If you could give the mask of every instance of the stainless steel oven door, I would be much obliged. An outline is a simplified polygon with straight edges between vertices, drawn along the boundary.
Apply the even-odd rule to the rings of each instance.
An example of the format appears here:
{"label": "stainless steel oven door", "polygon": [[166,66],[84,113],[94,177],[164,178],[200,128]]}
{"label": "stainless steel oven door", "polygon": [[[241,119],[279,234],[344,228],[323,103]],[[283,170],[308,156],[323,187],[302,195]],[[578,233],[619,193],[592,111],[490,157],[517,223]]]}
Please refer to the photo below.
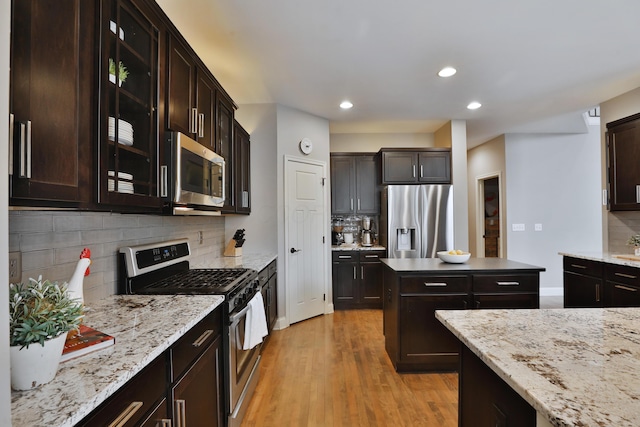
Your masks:
{"label": "stainless steel oven door", "polygon": [[229,400],[230,404],[229,413],[229,427],[239,425],[258,381],[259,373],[259,366],[261,343],[249,350],[243,350],[244,336],[245,338],[246,315],[249,307],[247,306],[238,312],[230,315],[229,322],[229,365],[230,375]]}

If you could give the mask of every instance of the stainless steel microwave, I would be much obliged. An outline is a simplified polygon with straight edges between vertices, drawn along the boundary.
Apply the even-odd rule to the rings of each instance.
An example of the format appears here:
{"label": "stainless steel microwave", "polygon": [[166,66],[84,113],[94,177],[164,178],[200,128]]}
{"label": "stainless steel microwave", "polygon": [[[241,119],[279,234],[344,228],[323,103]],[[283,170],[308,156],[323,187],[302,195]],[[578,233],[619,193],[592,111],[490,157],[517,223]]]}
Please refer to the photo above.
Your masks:
{"label": "stainless steel microwave", "polygon": [[225,162],[223,157],[193,140],[184,134],[177,132],[168,132],[166,140],[166,164],[161,166],[161,195],[165,200],[165,207],[174,215],[219,215],[220,211],[215,209],[223,206],[225,199]]}

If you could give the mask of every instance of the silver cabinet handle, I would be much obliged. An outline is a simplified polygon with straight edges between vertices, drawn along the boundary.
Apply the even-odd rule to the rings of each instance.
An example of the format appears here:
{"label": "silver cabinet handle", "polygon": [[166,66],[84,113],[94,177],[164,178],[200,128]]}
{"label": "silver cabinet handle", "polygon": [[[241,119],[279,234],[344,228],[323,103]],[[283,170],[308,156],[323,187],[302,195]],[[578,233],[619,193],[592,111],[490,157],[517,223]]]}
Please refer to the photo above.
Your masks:
{"label": "silver cabinet handle", "polygon": [[587,266],[580,265],[576,264],[571,264],[571,267],[582,269],[587,269]]}
{"label": "silver cabinet handle", "polygon": [[354,280],[357,279],[356,272],[356,268],[357,267],[353,266],[353,278]]}
{"label": "silver cabinet handle", "polygon": [[600,284],[596,284],[596,302],[600,302]]}
{"label": "silver cabinet handle", "polygon": [[338,258],[341,259],[351,259],[351,256],[349,255],[339,255]]}
{"label": "silver cabinet handle", "polygon": [[190,127],[189,131],[192,133],[197,133],[197,123],[198,117],[197,108],[192,108],[191,111],[190,123]]}
{"label": "silver cabinet handle", "polygon": [[156,423],[156,427],[171,427],[172,425],[172,423],[170,419],[161,419]]}
{"label": "silver cabinet handle", "polygon": [[350,210],[353,210],[354,206],[353,202],[353,198],[351,198],[350,201]]}
{"label": "silver cabinet handle", "polygon": [[26,164],[27,162],[26,176],[29,180],[31,178],[32,160],[32,131],[31,120],[27,121],[26,130],[27,135],[26,137],[27,143],[26,150]]}
{"label": "silver cabinet handle", "polygon": [[636,203],[640,203],[640,185],[636,185]]}
{"label": "silver cabinet handle", "polygon": [[424,282],[424,286],[429,287],[446,287],[447,285],[447,283],[443,282]]}
{"label": "silver cabinet handle", "polygon": [[9,123],[9,148],[8,152],[9,158],[9,176],[13,175],[13,154],[14,134],[15,118],[14,114],[10,114]]}
{"label": "silver cabinet handle", "polygon": [[379,258],[379,256],[377,255],[365,255],[365,258]]}
{"label": "silver cabinet handle", "polygon": [[131,417],[143,406],[143,402],[139,401],[134,401],[121,413],[109,424],[109,427],[120,427],[124,426]]}
{"label": "silver cabinet handle", "polygon": [[501,282],[499,281],[495,283],[499,286],[519,286],[519,282],[514,282],[516,281],[510,282]]}
{"label": "silver cabinet handle", "polygon": [[362,266],[360,267],[361,271],[361,279],[364,279],[364,267]]}
{"label": "silver cabinet handle", "polygon": [[199,347],[215,332],[212,330],[206,330],[206,331],[202,333],[200,337],[193,342],[192,345],[194,347]]}
{"label": "silver cabinet handle", "polygon": [[620,285],[615,285],[615,289],[616,288],[623,290],[633,292],[635,292],[639,291],[637,289],[624,286]]}
{"label": "silver cabinet handle", "polygon": [[423,165],[420,165],[420,178],[423,178],[424,177],[423,172]]}
{"label": "silver cabinet handle", "polygon": [[634,275],[632,275],[621,273],[615,272],[617,273],[613,273],[617,276],[631,279],[635,279],[638,277]]}
{"label": "silver cabinet handle", "polygon": [[186,427],[186,401],[183,399],[176,399],[175,401],[175,405],[176,418],[175,416],[177,427]]}
{"label": "silver cabinet handle", "polygon": [[416,176],[416,167],[414,164],[412,167],[412,177],[415,178]]}
{"label": "silver cabinet handle", "polygon": [[204,113],[200,113],[198,116],[198,137],[200,138],[204,138],[204,121],[205,117]]}
{"label": "silver cabinet handle", "polygon": [[358,197],[357,204],[357,209],[359,210],[361,209],[361,205],[360,200]]}
{"label": "silver cabinet handle", "polygon": [[160,186],[160,196],[163,197],[167,197],[168,195],[168,168],[166,165],[162,165],[160,169],[161,169]]}

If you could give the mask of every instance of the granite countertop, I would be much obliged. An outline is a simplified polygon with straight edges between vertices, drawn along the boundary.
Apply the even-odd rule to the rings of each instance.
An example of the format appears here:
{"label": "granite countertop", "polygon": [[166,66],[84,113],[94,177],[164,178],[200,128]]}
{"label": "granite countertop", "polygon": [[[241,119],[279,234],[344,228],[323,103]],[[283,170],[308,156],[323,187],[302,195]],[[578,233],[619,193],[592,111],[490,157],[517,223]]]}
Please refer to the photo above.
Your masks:
{"label": "granite countertop", "polygon": [[277,258],[277,254],[273,253],[264,253],[260,254],[243,254],[242,256],[234,257],[228,257],[212,258],[210,261],[193,263],[189,267],[193,269],[198,268],[250,268],[259,272],[270,264],[274,260]]}
{"label": "granite countertop", "polygon": [[98,406],[223,302],[225,297],[216,295],[196,296],[180,295],[158,296],[118,295],[109,297],[89,305],[85,320],[85,324],[115,337],[116,341],[113,346],[61,363],[54,381],[29,391],[12,392],[11,414],[13,427],[73,426]]}
{"label": "granite countertop", "polygon": [[[613,264],[630,266],[640,268],[640,257],[635,257],[632,253],[624,254],[612,254],[604,252],[559,252],[559,255],[595,261]],[[636,258],[635,260],[628,258]]]}
{"label": "granite countertop", "polygon": [[332,251],[366,251],[381,250],[386,251],[385,247],[377,244],[370,246],[363,246],[357,243],[353,243],[355,244],[350,244],[332,245],[331,248]]}
{"label": "granite countertop", "polygon": [[537,411],[539,415],[555,426],[640,426],[640,340],[637,327],[640,323],[640,308],[607,309],[568,309],[436,311],[436,317]]}
{"label": "granite countertop", "polygon": [[382,259],[382,262],[396,272],[441,272],[454,271],[471,272],[489,270],[511,270],[534,271],[538,272],[545,271],[545,268],[500,258],[475,258],[471,257],[467,262],[458,264],[446,263],[437,258],[390,258]]}

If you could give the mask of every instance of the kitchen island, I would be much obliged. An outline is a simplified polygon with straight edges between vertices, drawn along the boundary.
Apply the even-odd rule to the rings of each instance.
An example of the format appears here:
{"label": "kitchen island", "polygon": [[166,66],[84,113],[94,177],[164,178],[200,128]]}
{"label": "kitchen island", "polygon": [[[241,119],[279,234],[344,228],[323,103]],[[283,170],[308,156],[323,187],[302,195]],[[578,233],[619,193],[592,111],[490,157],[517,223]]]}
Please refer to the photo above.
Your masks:
{"label": "kitchen island", "polygon": [[34,390],[12,393],[11,419],[13,427],[63,427],[75,425],[146,367],[223,302],[224,297],[216,295],[197,296],[179,295],[151,296],[120,295],[106,298],[89,305],[84,323],[92,327],[115,337],[116,341],[113,346],[61,363],[56,376],[53,381]]}
{"label": "kitchen island", "polygon": [[[637,326],[640,322],[640,308],[614,308],[609,309],[492,310],[478,311],[437,311],[435,316],[461,341],[471,358],[476,357],[534,410],[534,420],[528,425],[547,426],[640,426],[640,343]],[[476,371],[464,371],[465,350],[463,350],[463,369],[460,375],[460,426],[482,425],[477,402],[478,398],[489,399],[485,380],[480,395],[468,389],[473,383]],[[493,415],[510,412],[508,406],[497,411],[493,408],[487,408]],[[494,426],[496,418],[489,422]]]}
{"label": "kitchen island", "polygon": [[384,305],[383,309],[385,348],[397,371],[453,371],[458,369],[459,346],[457,340],[435,317],[435,310],[443,309],[524,308],[539,308],[539,275],[544,268],[500,258],[471,258],[463,264],[447,264],[436,258],[404,258],[400,259],[382,259],[384,270]]}

